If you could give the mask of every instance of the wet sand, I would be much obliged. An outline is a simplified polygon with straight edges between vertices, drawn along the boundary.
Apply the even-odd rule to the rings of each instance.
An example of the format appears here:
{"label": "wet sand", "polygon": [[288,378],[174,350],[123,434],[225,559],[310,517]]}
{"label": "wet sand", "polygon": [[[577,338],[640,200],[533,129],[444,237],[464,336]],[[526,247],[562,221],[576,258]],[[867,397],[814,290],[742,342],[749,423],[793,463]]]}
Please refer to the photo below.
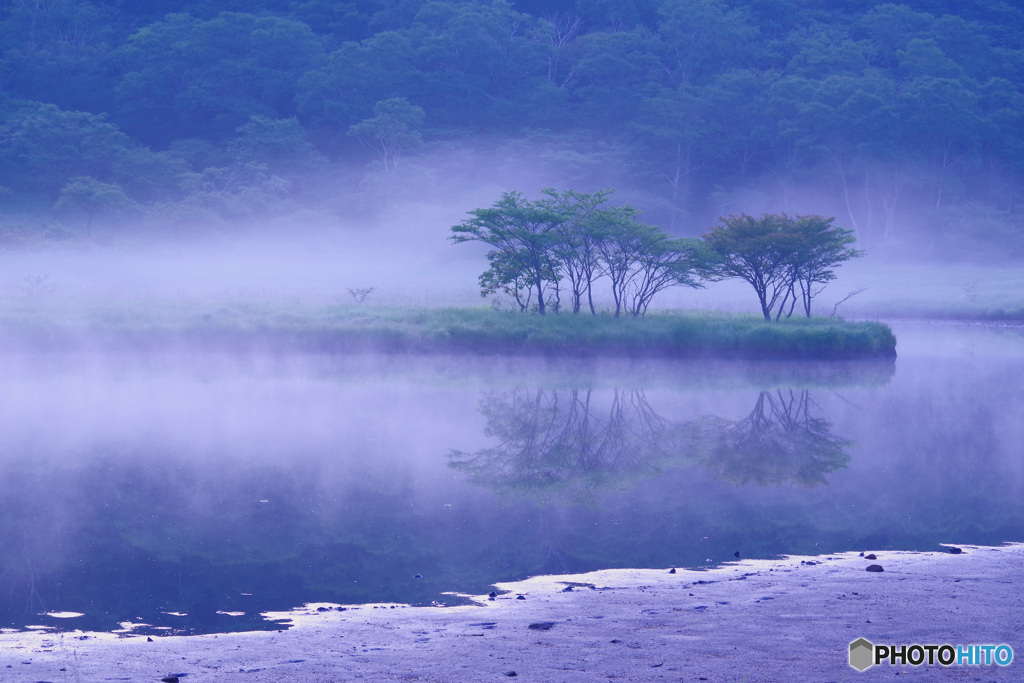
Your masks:
{"label": "wet sand", "polygon": [[[274,617],[290,617],[295,627],[285,631],[174,637],[121,636],[110,634],[16,632],[0,634],[0,682],[155,681],[177,674],[182,683],[282,681],[494,681],[510,679],[536,681],[847,681],[887,679],[995,681],[1024,679],[1024,544],[996,548],[963,546],[963,554],[877,551],[873,561],[854,553],[775,560],[742,560],[710,571],[610,570],[570,576],[539,577],[498,586],[503,591],[493,600],[479,595],[477,605],[455,607],[353,606],[314,605]],[[849,642],[861,637],[880,644],[1009,644],[1018,655],[1010,666],[875,666],[862,673],[848,666]],[[883,572],[866,572],[869,564],[882,565]]]}

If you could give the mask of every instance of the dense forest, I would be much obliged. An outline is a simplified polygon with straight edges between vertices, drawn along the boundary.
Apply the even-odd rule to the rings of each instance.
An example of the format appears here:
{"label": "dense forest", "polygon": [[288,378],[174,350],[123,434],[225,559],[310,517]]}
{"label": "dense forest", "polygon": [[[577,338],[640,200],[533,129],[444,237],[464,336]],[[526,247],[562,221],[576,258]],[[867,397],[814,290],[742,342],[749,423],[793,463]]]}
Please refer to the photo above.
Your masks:
{"label": "dense forest", "polygon": [[523,171],[504,187],[533,193],[554,182],[583,192],[609,186],[675,235],[698,235],[721,215],[760,211],[806,211],[834,215],[866,248],[979,258],[1024,256],[1024,10],[1005,0],[907,0],[900,4],[853,0],[195,0],[1,0],[0,10],[0,245],[91,237],[94,233],[199,229],[277,216],[364,217],[415,192],[439,193],[456,179],[497,178],[515,161]]}

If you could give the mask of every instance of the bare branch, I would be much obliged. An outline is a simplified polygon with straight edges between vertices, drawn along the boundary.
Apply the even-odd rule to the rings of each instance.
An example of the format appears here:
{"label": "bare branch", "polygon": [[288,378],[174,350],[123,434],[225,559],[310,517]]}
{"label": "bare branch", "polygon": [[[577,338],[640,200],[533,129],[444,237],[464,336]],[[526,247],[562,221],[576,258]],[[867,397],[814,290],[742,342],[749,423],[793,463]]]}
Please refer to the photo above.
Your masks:
{"label": "bare branch", "polygon": [[851,298],[865,291],[866,291],[867,287],[861,287],[849,293],[842,299],[835,304],[832,312],[829,318],[834,318],[837,311],[839,305],[840,305]]}

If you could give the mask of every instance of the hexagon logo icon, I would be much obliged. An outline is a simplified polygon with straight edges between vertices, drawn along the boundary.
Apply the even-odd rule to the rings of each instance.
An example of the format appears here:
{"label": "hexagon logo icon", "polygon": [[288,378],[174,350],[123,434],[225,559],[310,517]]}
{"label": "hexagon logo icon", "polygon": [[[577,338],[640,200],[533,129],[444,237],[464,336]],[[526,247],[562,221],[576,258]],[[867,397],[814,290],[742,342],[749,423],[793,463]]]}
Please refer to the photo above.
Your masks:
{"label": "hexagon logo icon", "polygon": [[873,644],[864,638],[860,638],[851,642],[849,646],[849,662],[850,666],[862,672],[871,667],[874,663]]}

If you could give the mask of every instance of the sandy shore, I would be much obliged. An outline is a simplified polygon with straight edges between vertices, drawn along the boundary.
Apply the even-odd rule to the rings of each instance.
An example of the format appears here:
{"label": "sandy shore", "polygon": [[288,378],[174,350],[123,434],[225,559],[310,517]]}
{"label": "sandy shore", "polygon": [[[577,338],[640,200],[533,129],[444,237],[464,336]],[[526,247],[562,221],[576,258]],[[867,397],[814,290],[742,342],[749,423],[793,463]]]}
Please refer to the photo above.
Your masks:
{"label": "sandy shore", "polygon": [[[17,632],[0,634],[0,682],[155,681],[177,674],[183,683],[226,681],[479,681],[515,679],[537,681],[850,681],[909,676],[917,680],[1024,680],[1024,544],[996,548],[964,546],[962,554],[876,551],[877,560],[867,560],[856,553],[766,561],[740,561],[711,571],[609,570],[580,575],[543,577],[498,586],[505,591],[492,601],[481,595],[478,605],[445,608],[371,605],[317,611],[318,604],[288,614],[296,626],[286,631],[183,637],[123,637],[107,634]],[[861,674],[848,665],[848,644],[861,636],[875,643],[1011,644],[1018,657],[1009,667],[874,666]],[[868,564],[881,564],[884,572],[866,572]]]}

